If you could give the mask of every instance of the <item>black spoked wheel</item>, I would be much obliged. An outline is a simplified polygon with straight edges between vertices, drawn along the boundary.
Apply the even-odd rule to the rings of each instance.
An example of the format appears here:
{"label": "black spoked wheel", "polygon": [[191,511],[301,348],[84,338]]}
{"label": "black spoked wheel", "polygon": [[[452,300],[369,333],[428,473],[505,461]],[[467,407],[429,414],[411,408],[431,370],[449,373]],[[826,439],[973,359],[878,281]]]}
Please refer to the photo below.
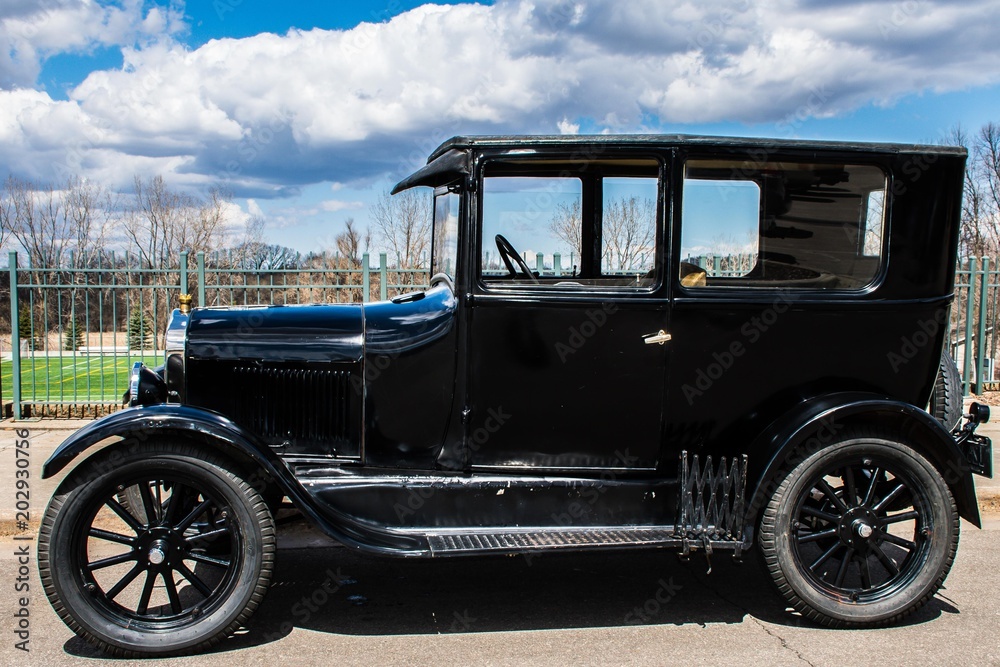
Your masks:
{"label": "black spoked wheel", "polygon": [[[72,629],[89,641],[116,655],[164,655],[204,648],[236,630],[257,607],[269,583],[275,543],[273,520],[264,499],[221,461],[182,446],[165,444],[117,459],[105,452],[80,467],[58,490],[45,515],[39,541],[39,565],[44,588],[57,612]],[[122,504],[123,496],[136,502]]]}
{"label": "black spoked wheel", "polygon": [[889,435],[855,432],[836,444],[811,455],[787,474],[767,507],[761,522],[760,544],[767,568],[792,607],[812,619],[829,626],[865,626],[889,624],[914,611],[939,589],[952,565],[959,537],[958,513],[947,485],[933,466],[913,449]]}

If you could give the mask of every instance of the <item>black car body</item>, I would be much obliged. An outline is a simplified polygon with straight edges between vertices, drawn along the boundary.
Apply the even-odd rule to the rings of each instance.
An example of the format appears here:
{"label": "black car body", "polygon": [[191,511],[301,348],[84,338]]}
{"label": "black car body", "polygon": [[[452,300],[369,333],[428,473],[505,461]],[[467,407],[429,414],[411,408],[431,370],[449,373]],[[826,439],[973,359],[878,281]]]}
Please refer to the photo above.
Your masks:
{"label": "black car body", "polygon": [[[50,477],[81,455],[88,457],[57,491],[43,527],[39,557],[46,590],[71,627],[109,651],[130,654],[171,653],[203,646],[230,632],[253,611],[270,574],[275,504],[284,495],[319,527],[346,545],[382,554],[417,557],[564,549],[654,547],[741,553],[758,545],[777,584],[797,610],[828,625],[876,625],[895,621],[933,595],[947,574],[958,541],[958,517],[980,524],[972,473],[991,475],[991,444],[973,431],[989,412],[976,405],[964,428],[957,424],[960,395],[939,419],[925,411],[935,387],[953,292],[965,155],[959,148],[670,136],[472,137],[448,141],[396,189],[435,188],[432,287],[381,303],[177,310],[169,325],[164,368],[134,370],[129,408],[93,423],[68,439],[44,466]],[[115,534],[63,535],[109,511],[127,526]],[[94,540],[121,545],[118,555],[88,557]],[[154,611],[152,579],[175,592]],[[194,565],[217,570],[215,581],[195,583]],[[183,583],[202,595],[190,605],[175,593]]]}

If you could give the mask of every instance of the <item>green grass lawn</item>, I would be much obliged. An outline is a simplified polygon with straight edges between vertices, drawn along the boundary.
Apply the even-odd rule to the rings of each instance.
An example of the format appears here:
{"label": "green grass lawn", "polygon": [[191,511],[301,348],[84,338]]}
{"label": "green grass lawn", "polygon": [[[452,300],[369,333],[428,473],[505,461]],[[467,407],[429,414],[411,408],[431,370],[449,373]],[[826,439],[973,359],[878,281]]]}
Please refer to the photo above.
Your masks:
{"label": "green grass lawn", "polygon": [[[136,356],[116,356],[78,355],[61,357],[25,356],[21,362],[21,391],[22,401],[68,401],[75,402],[98,401],[119,401],[128,384],[129,372],[134,361],[142,361],[151,367],[161,364],[163,359],[154,355]],[[0,387],[3,401],[9,401],[13,399],[12,383],[13,377],[11,361],[3,361],[0,365]]]}

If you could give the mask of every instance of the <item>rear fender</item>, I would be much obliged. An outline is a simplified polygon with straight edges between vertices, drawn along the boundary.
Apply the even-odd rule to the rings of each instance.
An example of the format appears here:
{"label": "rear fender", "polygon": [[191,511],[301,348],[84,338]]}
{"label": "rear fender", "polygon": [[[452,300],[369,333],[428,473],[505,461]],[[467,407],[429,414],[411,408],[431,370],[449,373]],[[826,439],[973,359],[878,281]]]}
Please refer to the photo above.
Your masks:
{"label": "rear fender", "polygon": [[950,433],[934,418],[925,411],[908,403],[891,400],[877,395],[860,393],[839,393],[815,398],[802,404],[771,424],[750,449],[751,479],[755,480],[748,510],[748,525],[754,526],[760,510],[767,504],[780,482],[782,472],[796,465],[810,455],[836,441],[839,433],[849,426],[866,425],[881,426],[900,434],[936,467],[951,490],[961,516],[980,528],[981,521],[971,469]]}
{"label": "rear fender", "polygon": [[119,437],[126,446],[141,447],[143,442],[166,437],[182,439],[217,451],[251,469],[249,483],[273,481],[305,515],[327,534],[348,546],[379,552],[389,552],[399,555],[416,555],[424,550],[416,539],[410,544],[398,535],[388,536],[378,529],[360,525],[326,505],[320,506],[313,495],[306,491],[283,462],[266,445],[260,444],[253,435],[218,413],[183,405],[161,404],[123,410],[88,425],[63,442],[43,465],[42,478],[49,478],[57,474],[79,456],[110,438]]}

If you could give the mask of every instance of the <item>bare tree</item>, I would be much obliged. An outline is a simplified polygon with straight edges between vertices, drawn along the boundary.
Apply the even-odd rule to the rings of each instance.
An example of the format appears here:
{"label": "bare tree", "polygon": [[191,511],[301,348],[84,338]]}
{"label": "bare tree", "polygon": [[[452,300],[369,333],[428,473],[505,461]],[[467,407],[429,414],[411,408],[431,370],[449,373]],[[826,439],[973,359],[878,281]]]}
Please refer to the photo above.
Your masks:
{"label": "bare tree", "polygon": [[650,258],[654,251],[656,220],[656,206],[653,199],[634,197],[609,200],[604,207],[603,216],[603,242],[602,261],[605,266],[614,271],[645,270],[651,267]]}
{"label": "bare tree", "polygon": [[335,241],[339,255],[355,266],[360,265],[362,254],[368,252],[371,240],[371,232],[361,233],[356,226],[353,218],[347,218],[345,225],[345,230],[336,236]]}
{"label": "bare tree", "polygon": [[961,223],[961,251],[963,256],[981,256],[1000,252],[1000,164],[1000,127],[990,122],[981,128],[975,136],[970,136],[959,125],[952,129],[945,139],[950,144],[965,146],[969,151],[969,159],[966,166]]}
{"label": "bare tree", "polygon": [[173,263],[181,249],[192,252],[216,250],[222,241],[225,219],[225,207],[229,200],[229,196],[216,189],[211,190],[207,200],[202,200],[185,193],[169,189],[161,175],[144,180],[136,175],[133,188],[134,196],[132,205],[128,209],[125,216],[124,232],[144,266],[165,266]]}
{"label": "bare tree", "polygon": [[570,252],[574,254],[578,262],[582,252],[582,245],[581,228],[582,224],[581,211],[581,204],[579,200],[574,200],[572,204],[558,203],[549,226],[550,232],[564,243]]}
{"label": "bare tree", "polygon": [[6,183],[0,191],[0,248],[3,248],[11,234],[13,228],[14,214],[13,199],[8,193]]}
{"label": "bare tree", "polygon": [[371,218],[377,240],[396,263],[398,268],[406,269],[418,268],[425,259],[430,248],[431,220],[431,200],[426,194],[417,190],[408,190],[394,196],[385,191],[371,207]]}

